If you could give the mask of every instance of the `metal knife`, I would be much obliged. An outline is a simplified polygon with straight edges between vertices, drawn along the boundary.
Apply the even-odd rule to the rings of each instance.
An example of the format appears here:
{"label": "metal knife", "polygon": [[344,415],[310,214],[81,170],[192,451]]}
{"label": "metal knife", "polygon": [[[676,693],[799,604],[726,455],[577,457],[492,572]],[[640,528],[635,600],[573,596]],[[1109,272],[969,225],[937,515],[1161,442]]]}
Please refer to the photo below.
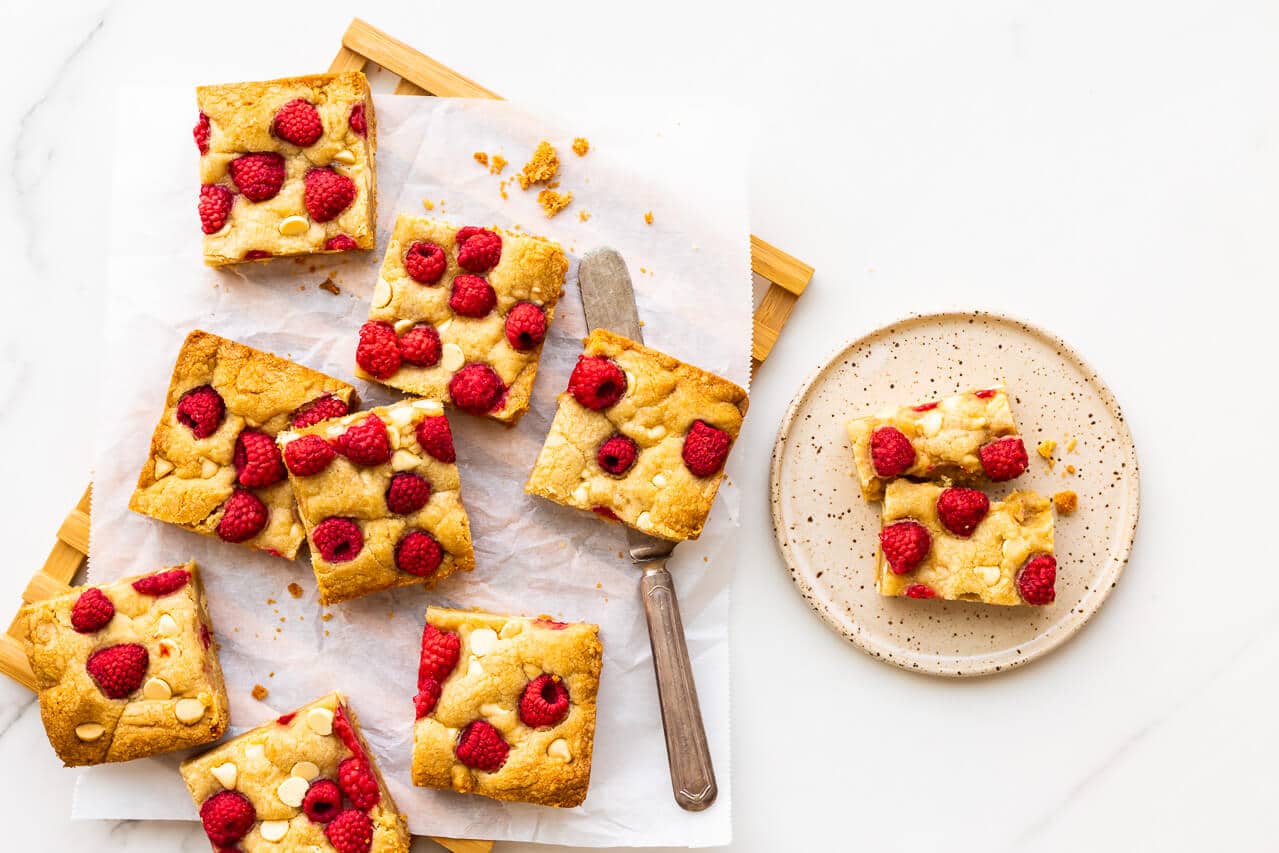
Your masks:
{"label": "metal knife", "polygon": [[[683,809],[699,812],[712,804],[717,795],[717,787],[701,714],[674,585],[665,565],[677,543],[654,537],[627,526],[626,532],[632,562],[642,570],[640,589],[648,625],[674,797]],[[604,328],[639,343],[644,342],[632,284],[625,262],[617,251],[604,247],[587,252],[579,264],[579,283],[588,329]]]}

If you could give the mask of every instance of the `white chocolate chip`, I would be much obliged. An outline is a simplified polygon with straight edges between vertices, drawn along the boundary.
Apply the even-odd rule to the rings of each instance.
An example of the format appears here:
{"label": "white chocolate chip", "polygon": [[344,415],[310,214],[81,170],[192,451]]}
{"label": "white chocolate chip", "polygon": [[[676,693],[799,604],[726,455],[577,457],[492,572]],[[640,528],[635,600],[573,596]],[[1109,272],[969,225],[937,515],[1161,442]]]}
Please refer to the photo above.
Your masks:
{"label": "white chocolate chip", "polygon": [[922,432],[929,437],[934,437],[941,431],[943,420],[943,413],[937,409],[932,409],[921,418],[920,425]]}
{"label": "white chocolate chip", "polygon": [[633,392],[637,387],[637,381],[635,376],[630,370],[624,370],[623,372],[627,382],[626,393],[628,394]]}
{"label": "white chocolate chip", "polygon": [[586,483],[582,483],[573,492],[572,497],[575,503],[584,504],[587,502],[589,495],[588,487]]}
{"label": "white chocolate chip", "polygon": [[276,791],[277,796],[285,805],[296,808],[301,805],[309,787],[309,781],[296,776],[291,776],[278,785]]}
{"label": "white chocolate chip", "polygon": [[177,719],[184,724],[190,725],[199,721],[205,716],[206,710],[205,704],[201,700],[192,698],[186,698],[178,701],[174,707],[174,713]]}
{"label": "white chocolate chip", "polygon": [[181,655],[181,648],[175,641],[164,639],[158,643],[162,656],[172,656],[176,657]]}
{"label": "white chocolate chip", "polygon": [[317,734],[323,736],[332,735],[334,715],[332,711],[325,708],[313,708],[307,713],[306,720],[309,727]]}
{"label": "white chocolate chip", "polygon": [[289,830],[290,826],[289,821],[277,820],[263,821],[259,826],[259,832],[262,838],[267,841],[273,843],[283,840]]}
{"label": "white chocolate chip", "polygon": [[467,675],[470,676],[481,676],[484,674],[484,670],[476,657],[473,656],[470,658]]}
{"label": "white chocolate chip", "polygon": [[503,625],[499,633],[500,639],[507,639],[518,635],[522,632],[523,624],[518,621],[510,621]]}
{"label": "white chocolate chip", "polygon": [[152,677],[146,681],[143,687],[143,697],[149,700],[169,700],[172,696],[172,690],[168,683],[163,679],[158,677]]}
{"label": "white chocolate chip", "polygon": [[308,761],[299,761],[291,769],[291,776],[299,778],[309,782],[317,778],[321,772],[315,763]]}
{"label": "white chocolate chip", "polygon": [[495,717],[504,715],[510,712],[507,709],[496,703],[483,703],[480,708],[481,714],[486,717]]}
{"label": "white chocolate chip", "polygon": [[391,464],[394,471],[399,472],[410,470],[417,467],[420,460],[414,453],[405,449],[400,449],[395,451],[391,461]]}
{"label": "white chocolate chip", "polygon": [[204,457],[201,462],[201,479],[210,479],[218,473],[220,466],[215,462]]}
{"label": "white chocolate chip", "polygon": [[661,473],[657,473],[652,479],[653,485],[660,488],[667,485],[668,481],[665,475]]}
{"label": "white chocolate chip", "polygon": [[238,767],[232,762],[225,762],[225,763],[212,767],[210,772],[224,788],[230,790],[235,788],[236,783],[238,776]]}
{"label": "white chocolate chip", "polygon": [[345,422],[333,424],[326,428],[325,433],[331,438],[335,438],[345,432],[346,429]]}
{"label": "white chocolate chip", "polygon": [[443,405],[440,401],[436,400],[423,399],[414,401],[411,406],[422,410],[429,416],[437,416],[443,414]]}
{"label": "white chocolate chip", "polygon": [[299,541],[304,538],[305,532],[300,523],[294,522],[290,529],[290,535],[295,539]]}
{"label": "white chocolate chip", "polygon": [[153,475],[157,480],[165,476],[173,471],[175,466],[169,461],[161,457],[156,457],[153,469]]}
{"label": "white chocolate chip", "polygon": [[563,738],[557,738],[548,746],[547,751],[548,757],[559,760],[566,764],[572,762],[572,756],[567,741]]}
{"label": "white chocolate chip", "polygon": [[297,433],[289,431],[287,432],[282,432],[277,435],[277,444],[282,447],[283,447],[300,437]]}
{"label": "white chocolate chip", "polygon": [[398,429],[391,428],[387,431],[388,435],[388,443],[392,449],[398,449],[402,442]]}
{"label": "white chocolate chip", "polygon": [[649,512],[645,511],[640,513],[636,520],[636,526],[641,529],[651,529],[652,525],[651,517]]}
{"label": "white chocolate chip", "polygon": [[413,419],[414,415],[409,407],[398,406],[392,409],[388,415],[389,420],[394,424],[403,426],[409,424]]}
{"label": "white chocolate chip", "polygon": [[306,233],[309,229],[309,223],[306,217],[296,215],[286,217],[279,222],[278,229],[280,234],[284,236],[298,236]]}
{"label": "white chocolate chip", "polygon": [[344,165],[354,165],[356,161],[356,157],[354,153],[348,149],[344,149],[339,151],[333,156],[333,160]]}
{"label": "white chocolate chip", "polygon": [[265,748],[260,744],[250,744],[245,750],[245,757],[251,762],[257,761],[265,758]]}
{"label": "white chocolate chip", "polygon": [[983,566],[975,568],[975,572],[987,586],[994,586],[998,584],[1002,576],[1000,569],[995,566]]}
{"label": "white chocolate chip", "polygon": [[163,613],[157,621],[156,628],[156,636],[161,637],[170,637],[176,635],[179,630],[178,624],[169,613]]}
{"label": "white chocolate chip", "polygon": [[409,319],[402,319],[396,321],[394,324],[394,328],[397,334],[402,335],[412,328],[417,325],[416,321]]}
{"label": "white chocolate chip", "polygon": [[386,307],[390,302],[392,298],[392,289],[390,283],[383,278],[379,277],[375,287],[371,301],[371,307],[376,309]]}
{"label": "white chocolate chip", "polygon": [[469,640],[469,645],[472,652],[477,656],[483,656],[491,652],[498,640],[498,634],[491,628],[484,627],[475,630],[470,633]]}
{"label": "white chocolate chip", "polygon": [[448,318],[437,326],[437,332],[443,334],[451,326],[453,321],[452,318]]}
{"label": "white chocolate chip", "polygon": [[523,669],[525,674],[530,680],[535,678],[541,674],[541,669],[537,665],[529,663],[523,663]]}
{"label": "white chocolate chip", "polygon": [[463,351],[457,344],[451,342],[443,345],[441,360],[441,364],[445,370],[452,372],[457,370],[462,367],[465,362],[465,357]]}
{"label": "white chocolate chip", "polygon": [[105,728],[101,725],[97,723],[83,723],[76,726],[75,733],[78,739],[83,742],[90,743],[95,741],[101,738],[105,732]]}

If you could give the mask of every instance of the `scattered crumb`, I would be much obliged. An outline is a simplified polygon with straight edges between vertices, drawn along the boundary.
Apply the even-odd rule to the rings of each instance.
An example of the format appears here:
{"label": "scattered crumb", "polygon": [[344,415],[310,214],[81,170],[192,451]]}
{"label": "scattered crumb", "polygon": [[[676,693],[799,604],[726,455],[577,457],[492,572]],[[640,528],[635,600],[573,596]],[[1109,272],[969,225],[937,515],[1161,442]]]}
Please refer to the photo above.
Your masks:
{"label": "scattered crumb", "polygon": [[1038,455],[1046,460],[1050,469],[1054,467],[1055,461],[1052,455],[1056,447],[1056,442],[1052,440],[1045,440],[1038,445],[1037,450]]}
{"label": "scattered crumb", "polygon": [[646,274],[647,272],[646,268],[644,267],[640,267],[638,271],[642,274]]}
{"label": "scattered crumb", "polygon": [[295,582],[291,582],[287,587],[288,591],[293,598],[300,598],[303,593],[303,588]]}
{"label": "scattered crumb", "polygon": [[271,678],[273,678],[275,674],[274,671],[272,671],[268,673],[268,677]]}
{"label": "scattered crumb", "polygon": [[590,215],[586,210],[581,210],[579,213],[579,220],[582,222],[586,222],[590,219]]}
{"label": "scattered crumb", "polygon": [[509,196],[506,189],[507,184],[509,179],[505,179],[500,182],[499,187],[499,191],[500,195],[503,200],[507,200]]}
{"label": "scattered crumb", "polygon": [[1076,469],[1074,465],[1066,465],[1066,473],[1072,475],[1076,473]]}
{"label": "scattered crumb", "polygon": [[571,203],[573,196],[571,192],[561,194],[555,190],[545,189],[539,193],[537,199],[549,219],[554,217]]}
{"label": "scattered crumb", "polygon": [[641,328],[645,326],[646,322],[642,319],[638,322]]}
{"label": "scattered crumb", "polygon": [[520,173],[516,177],[522,189],[527,190],[531,185],[539,183],[547,183],[554,179],[559,169],[559,161],[557,152],[547,141],[543,140],[538,145],[533,154]]}
{"label": "scattered crumb", "polygon": [[494,154],[491,158],[490,173],[494,175],[500,175],[508,163],[506,159],[499,154]]}
{"label": "scattered crumb", "polygon": [[653,222],[653,215],[651,211],[649,211],[644,213],[644,220],[646,224],[651,225]]}
{"label": "scattered crumb", "polygon": [[473,152],[473,157],[476,162],[486,167],[489,167],[489,158],[488,154],[482,151]]}
{"label": "scattered crumb", "polygon": [[299,285],[298,289],[300,293],[301,292],[305,292],[306,288],[305,289],[305,285]]}
{"label": "scattered crumb", "polygon": [[327,612],[322,615],[322,620],[326,622],[331,620],[333,616],[332,612]]}
{"label": "scattered crumb", "polygon": [[255,684],[251,692],[254,699],[261,701],[266,698],[269,692],[267,688],[259,684]]}
{"label": "scattered crumb", "polygon": [[287,617],[281,616],[280,618],[280,622],[282,623],[286,623],[287,621]]}
{"label": "scattered crumb", "polygon": [[325,636],[329,636],[330,635],[330,631],[327,629],[325,629],[324,634]]}
{"label": "scattered crumb", "polygon": [[423,199],[422,202],[424,209],[428,211],[433,211],[435,206],[434,202],[429,199]]}
{"label": "scattered crumb", "polygon": [[572,150],[579,156],[584,156],[590,151],[590,145],[587,139],[583,137],[576,137],[572,144]]}
{"label": "scattered crumb", "polygon": [[275,599],[269,597],[266,601],[267,606],[268,605],[273,605],[277,603]]}
{"label": "scattered crumb", "polygon": [[1075,438],[1071,438],[1066,448],[1067,452],[1073,452],[1076,448],[1077,444],[1077,440]]}
{"label": "scattered crumb", "polygon": [[597,589],[601,589],[602,587],[602,583],[598,582],[597,583],[596,585],[595,585]]}
{"label": "scattered crumb", "polygon": [[320,289],[334,295],[341,295],[341,288],[329,277],[319,285]]}
{"label": "scattered crumb", "polygon": [[1078,503],[1078,497],[1076,493],[1070,490],[1066,490],[1053,495],[1053,503],[1056,509],[1059,514],[1068,515],[1072,513],[1077,509]]}

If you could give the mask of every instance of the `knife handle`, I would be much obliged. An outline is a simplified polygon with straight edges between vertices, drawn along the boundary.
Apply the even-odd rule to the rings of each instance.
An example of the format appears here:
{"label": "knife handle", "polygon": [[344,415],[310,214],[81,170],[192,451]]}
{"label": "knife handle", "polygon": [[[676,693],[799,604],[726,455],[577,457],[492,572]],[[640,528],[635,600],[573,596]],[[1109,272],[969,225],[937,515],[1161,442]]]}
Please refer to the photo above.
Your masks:
{"label": "knife handle", "polygon": [[640,586],[648,625],[674,797],[682,809],[699,812],[711,805],[717,796],[717,787],[686,644],[685,636],[672,578],[663,563],[645,567]]}

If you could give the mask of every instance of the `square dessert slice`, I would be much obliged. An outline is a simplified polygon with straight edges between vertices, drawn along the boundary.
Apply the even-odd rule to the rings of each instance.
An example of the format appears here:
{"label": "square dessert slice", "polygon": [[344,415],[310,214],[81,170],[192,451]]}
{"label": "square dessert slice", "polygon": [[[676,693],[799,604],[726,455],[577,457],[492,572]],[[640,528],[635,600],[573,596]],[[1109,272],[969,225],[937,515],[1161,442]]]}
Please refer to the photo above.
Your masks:
{"label": "square dessert slice", "polygon": [[280,434],[279,441],[311,548],[312,562],[322,603],[335,603],[397,586],[425,584],[428,588],[457,571],[469,571],[475,566],[468,519],[462,500],[451,431],[440,402],[428,400],[411,400],[327,421],[308,428]]}
{"label": "square dessert slice", "polygon": [[181,774],[200,813],[202,824],[215,850],[239,850],[247,853],[337,850],[341,853],[407,853],[411,843],[404,817],[400,815],[357,725],[357,720],[341,694],[333,693],[243,734],[181,765]]}
{"label": "square dessert slice", "polygon": [[984,477],[997,482],[1012,479],[1027,470],[1028,457],[1012,415],[1007,395],[1002,387],[967,392],[920,405],[884,409],[879,414],[853,419],[847,426],[861,488],[865,500],[877,500],[883,496],[885,483],[898,476],[925,479],[950,478],[968,483]]}
{"label": "square dessert slice", "polygon": [[1050,501],[1030,491],[1014,491],[1001,501],[991,503],[981,491],[896,480],[887,485],[883,506],[883,524],[876,561],[876,588],[882,595],[978,601],[996,605],[1051,604],[1055,595],[1054,521]]}
{"label": "square dessert slice", "polygon": [[418,396],[448,402],[465,411],[514,424],[527,408],[545,336],[564,282],[569,262],[559,246],[542,238],[468,226],[460,229],[440,220],[401,214],[396,221],[356,352],[357,375]]}
{"label": "square dessert slice", "polygon": [[274,436],[287,426],[303,426],[344,413],[353,402],[354,389],[344,382],[286,360],[203,331],[193,331],[185,340],[173,371],[163,415],[152,436],[151,448],[130,501],[131,510],[230,542],[243,543],[293,560],[304,536]]}
{"label": "square dessert slice", "polygon": [[564,505],[591,511],[658,537],[677,541],[699,537],[723,475],[723,467],[747,409],[747,393],[735,384],[611,332],[596,329],[589,337],[564,393],[560,393],[557,414],[524,490]]}
{"label": "square dessert slice", "polygon": [[268,81],[197,87],[199,118],[193,134],[200,153],[200,217],[204,238],[204,261],[214,266],[275,257],[374,248],[375,238],[375,169],[376,125],[373,100],[363,72],[342,72]]}
{"label": "square dessert slice", "polygon": [[423,635],[413,741],[412,778],[415,785],[559,807],[575,807],[584,801],[589,786],[602,649],[596,625],[429,607]]}
{"label": "square dessert slice", "polygon": [[129,760],[213,742],[225,732],[229,718],[228,702],[202,587],[194,563],[101,585],[75,588],[63,595],[24,606],[17,621],[25,627],[25,649],[36,679],[41,714],[51,745],[67,767]]}

